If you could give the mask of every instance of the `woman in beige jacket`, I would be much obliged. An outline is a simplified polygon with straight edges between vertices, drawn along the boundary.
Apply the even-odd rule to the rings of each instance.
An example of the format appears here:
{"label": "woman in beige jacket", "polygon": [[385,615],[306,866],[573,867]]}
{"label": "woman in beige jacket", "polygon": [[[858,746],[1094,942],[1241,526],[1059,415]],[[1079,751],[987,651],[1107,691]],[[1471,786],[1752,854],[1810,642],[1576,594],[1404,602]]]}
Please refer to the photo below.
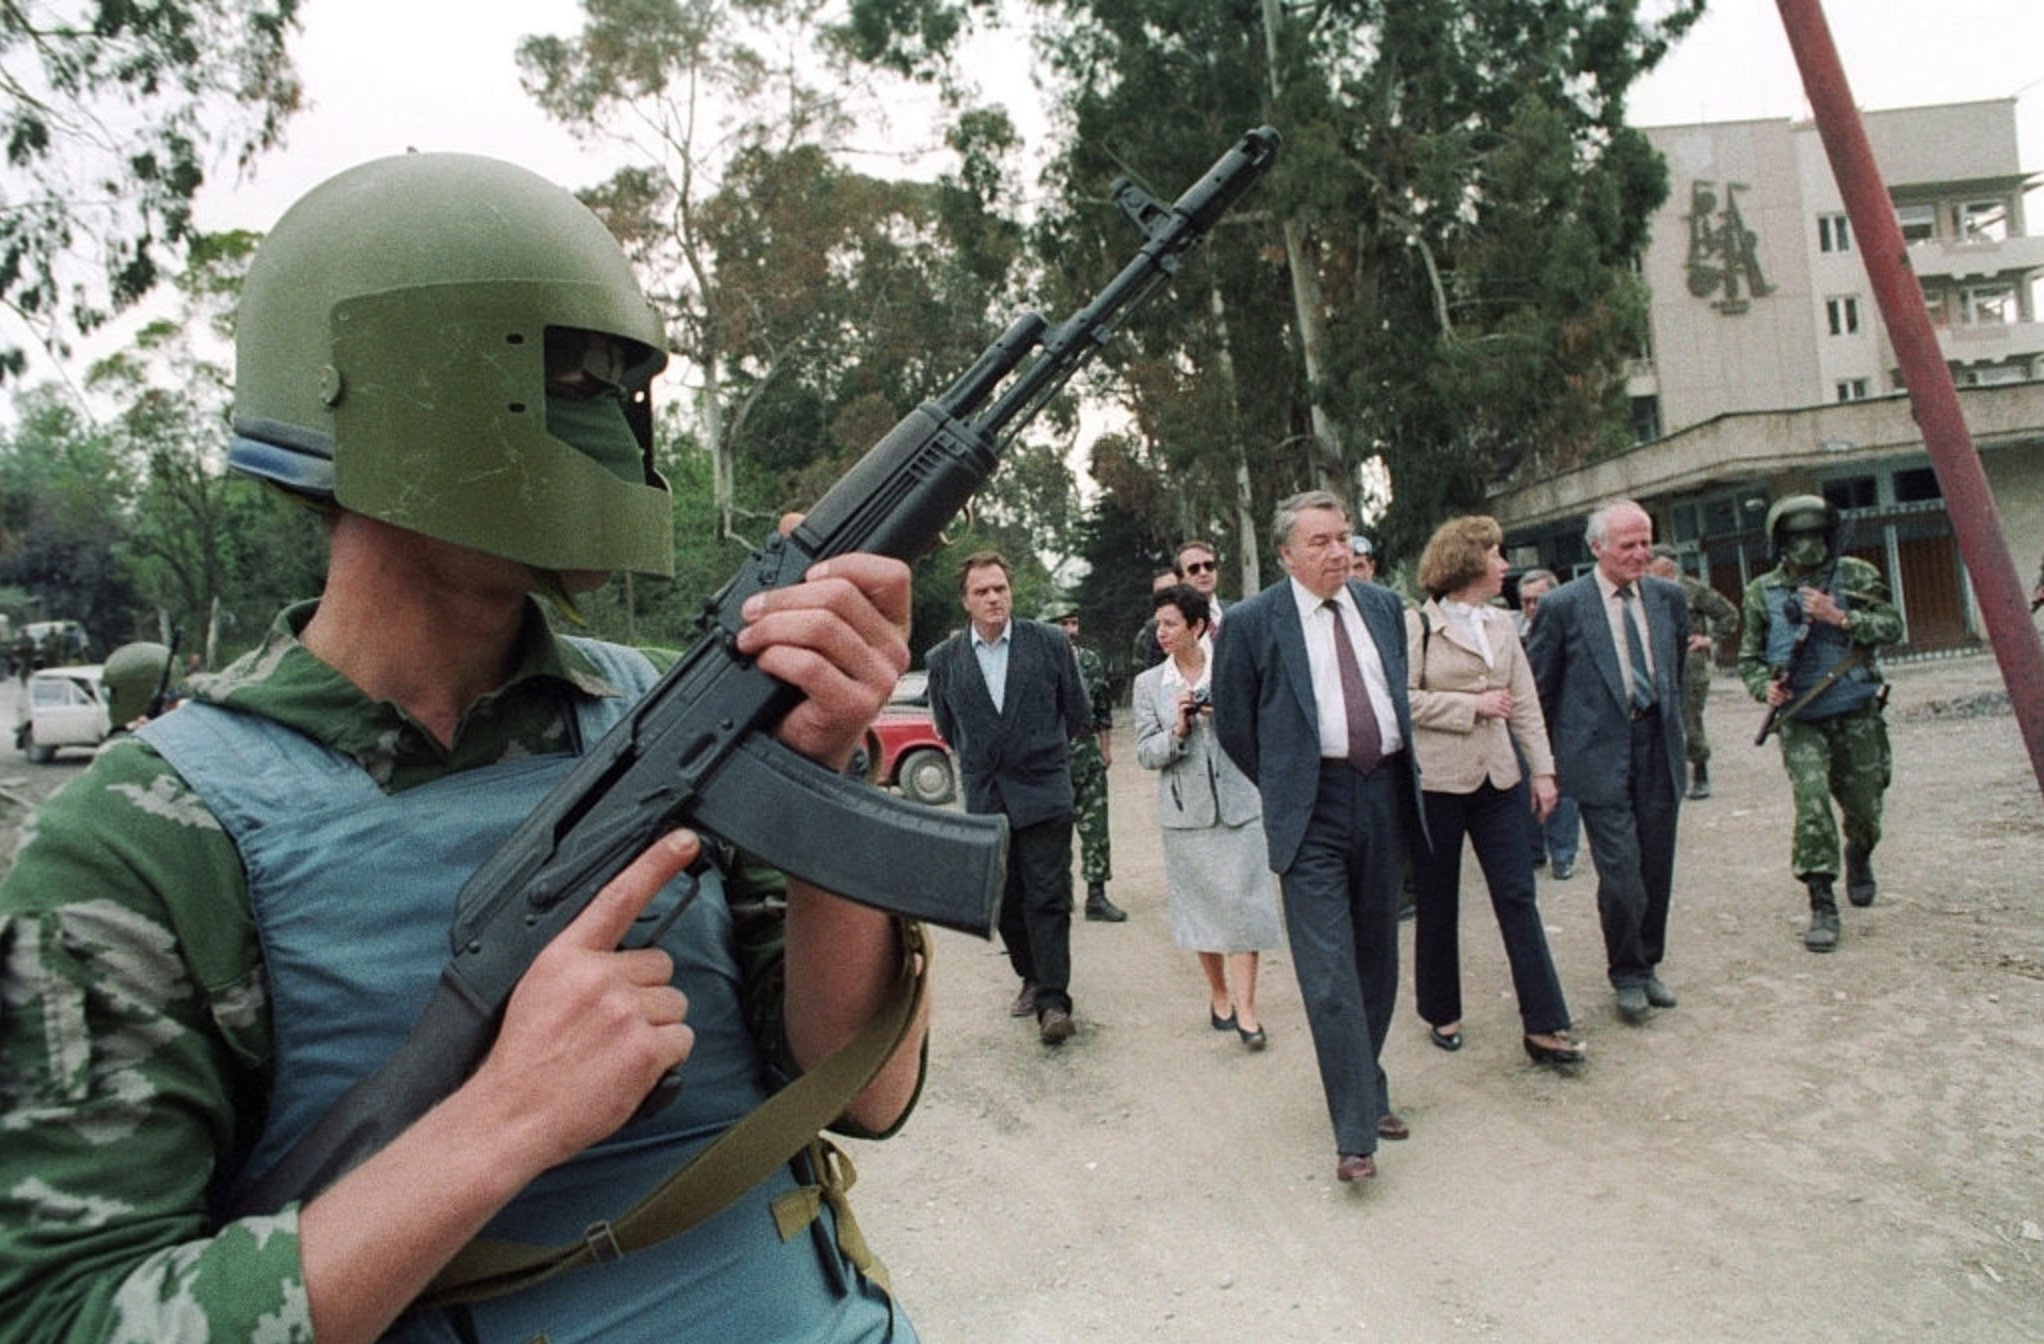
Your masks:
{"label": "woman in beige jacket", "polygon": [[1500,526],[1490,517],[1468,516],[1444,522],[1428,542],[1419,565],[1419,582],[1430,598],[1420,609],[1407,612],[1410,699],[1430,847],[1415,853],[1415,987],[1418,1006],[1434,1045],[1453,1052],[1462,1046],[1458,914],[1463,837],[1470,838],[1487,882],[1519,999],[1525,1052],[1538,1064],[1569,1067],[1584,1058],[1569,1034],[1570,1018],[1545,938],[1526,838],[1528,808],[1543,820],[1557,800],[1554,767],[1533,677],[1508,611],[1489,605],[1500,594],[1505,570]]}

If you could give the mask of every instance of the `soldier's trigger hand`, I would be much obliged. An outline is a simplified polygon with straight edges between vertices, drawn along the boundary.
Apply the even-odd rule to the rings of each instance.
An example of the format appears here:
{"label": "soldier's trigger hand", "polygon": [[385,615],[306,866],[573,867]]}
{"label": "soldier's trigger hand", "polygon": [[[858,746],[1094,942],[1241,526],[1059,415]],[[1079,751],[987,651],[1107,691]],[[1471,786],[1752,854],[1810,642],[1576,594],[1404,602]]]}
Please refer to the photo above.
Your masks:
{"label": "soldier's trigger hand", "polygon": [[700,847],[691,832],[676,831],[658,840],[606,885],[587,907],[538,954],[512,994],[498,1038],[469,1086],[485,1089],[507,1141],[523,1146],[539,1172],[612,1133],[628,1119],[661,1076],[682,1063],[693,1049],[694,1032],[685,1022],[687,998],[671,984],[673,960],[659,948],[618,948],[634,919],[660,889],[696,859]]}

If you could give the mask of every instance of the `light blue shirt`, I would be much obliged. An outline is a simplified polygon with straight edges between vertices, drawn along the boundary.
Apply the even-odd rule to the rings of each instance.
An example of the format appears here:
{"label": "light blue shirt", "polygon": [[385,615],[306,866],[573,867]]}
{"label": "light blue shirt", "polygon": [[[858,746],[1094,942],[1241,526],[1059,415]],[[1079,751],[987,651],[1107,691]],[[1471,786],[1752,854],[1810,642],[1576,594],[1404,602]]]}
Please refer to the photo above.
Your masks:
{"label": "light blue shirt", "polygon": [[998,637],[992,641],[984,640],[976,627],[971,627],[971,646],[987,687],[992,702],[997,712],[1003,711],[1012,629],[1012,618],[1002,629]]}

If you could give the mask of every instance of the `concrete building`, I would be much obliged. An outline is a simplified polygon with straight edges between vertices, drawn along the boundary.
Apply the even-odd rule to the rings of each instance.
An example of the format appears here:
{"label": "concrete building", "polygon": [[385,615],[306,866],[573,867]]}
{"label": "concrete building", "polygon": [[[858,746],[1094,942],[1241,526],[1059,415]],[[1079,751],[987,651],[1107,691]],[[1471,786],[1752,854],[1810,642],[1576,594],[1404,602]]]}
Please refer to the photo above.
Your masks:
{"label": "concrete building", "polygon": [[[1850,549],[1881,566],[1910,622],[1909,651],[1960,649],[1977,642],[1982,626],[1847,216],[1814,123],[1771,120],[1646,129],[1669,165],[1671,196],[1656,217],[1642,271],[1650,290],[1650,345],[1628,374],[1637,446],[1630,452],[1502,493],[1493,501],[1514,563],[1578,573],[1591,562],[1580,535],[1587,513],[1605,499],[1630,494],[1655,514],[1658,536],[1684,551],[1686,565],[1736,600],[1747,579],[1769,566],[1760,527],[1769,502],[1788,493],[1820,493],[1847,513]],[[2020,169],[2013,99],[1865,113],[1865,125],[1999,508],[2005,535],[2026,581],[2044,548],[2044,317],[2037,307],[2044,241],[2026,228],[2026,195],[2041,179]]]}

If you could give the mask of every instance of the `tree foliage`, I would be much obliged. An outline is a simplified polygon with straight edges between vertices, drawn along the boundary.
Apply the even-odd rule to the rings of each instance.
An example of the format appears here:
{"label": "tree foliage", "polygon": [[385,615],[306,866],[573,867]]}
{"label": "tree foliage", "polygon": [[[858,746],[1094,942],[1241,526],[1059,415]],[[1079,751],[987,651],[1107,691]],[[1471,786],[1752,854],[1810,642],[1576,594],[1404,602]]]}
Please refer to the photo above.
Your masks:
{"label": "tree foliage", "polygon": [[[1656,155],[1623,121],[1626,92],[1702,12],[1702,0],[1648,6],[1629,0],[1034,0],[1040,57],[1052,77],[1064,146],[1047,173],[1051,205],[1033,239],[1041,264],[1074,282],[1099,272],[1115,246],[1113,212],[1089,186],[1125,170],[1168,195],[1246,127],[1269,120],[1287,139],[1277,169],[1178,284],[1166,306],[1130,326],[1114,385],[1138,432],[1095,462],[1116,482],[1162,481],[1133,500],[1154,540],[1201,530],[1236,538],[1238,551],[1262,545],[1253,530],[1278,495],[1329,481],[1361,498],[1375,459],[1389,472],[1393,501],[1377,532],[1395,550],[1409,550],[1444,513],[1480,508],[1490,487],[1520,471],[1568,466],[1624,445],[1623,366],[1642,330],[1643,300],[1629,270],[1666,182]],[[853,10],[868,31],[890,24],[900,40],[865,47],[904,67],[934,73],[957,55],[957,31],[993,11],[976,0],[858,0]]]}
{"label": "tree foliage", "polygon": [[[63,357],[72,334],[91,330],[150,291],[193,239],[192,200],[222,156],[246,171],[258,154],[276,144],[303,96],[286,46],[296,27],[300,0],[20,0],[0,6],[0,140],[6,155],[0,171],[0,304],[24,323],[30,336]],[[27,355],[12,345],[0,349],[0,380],[23,372]]]}

